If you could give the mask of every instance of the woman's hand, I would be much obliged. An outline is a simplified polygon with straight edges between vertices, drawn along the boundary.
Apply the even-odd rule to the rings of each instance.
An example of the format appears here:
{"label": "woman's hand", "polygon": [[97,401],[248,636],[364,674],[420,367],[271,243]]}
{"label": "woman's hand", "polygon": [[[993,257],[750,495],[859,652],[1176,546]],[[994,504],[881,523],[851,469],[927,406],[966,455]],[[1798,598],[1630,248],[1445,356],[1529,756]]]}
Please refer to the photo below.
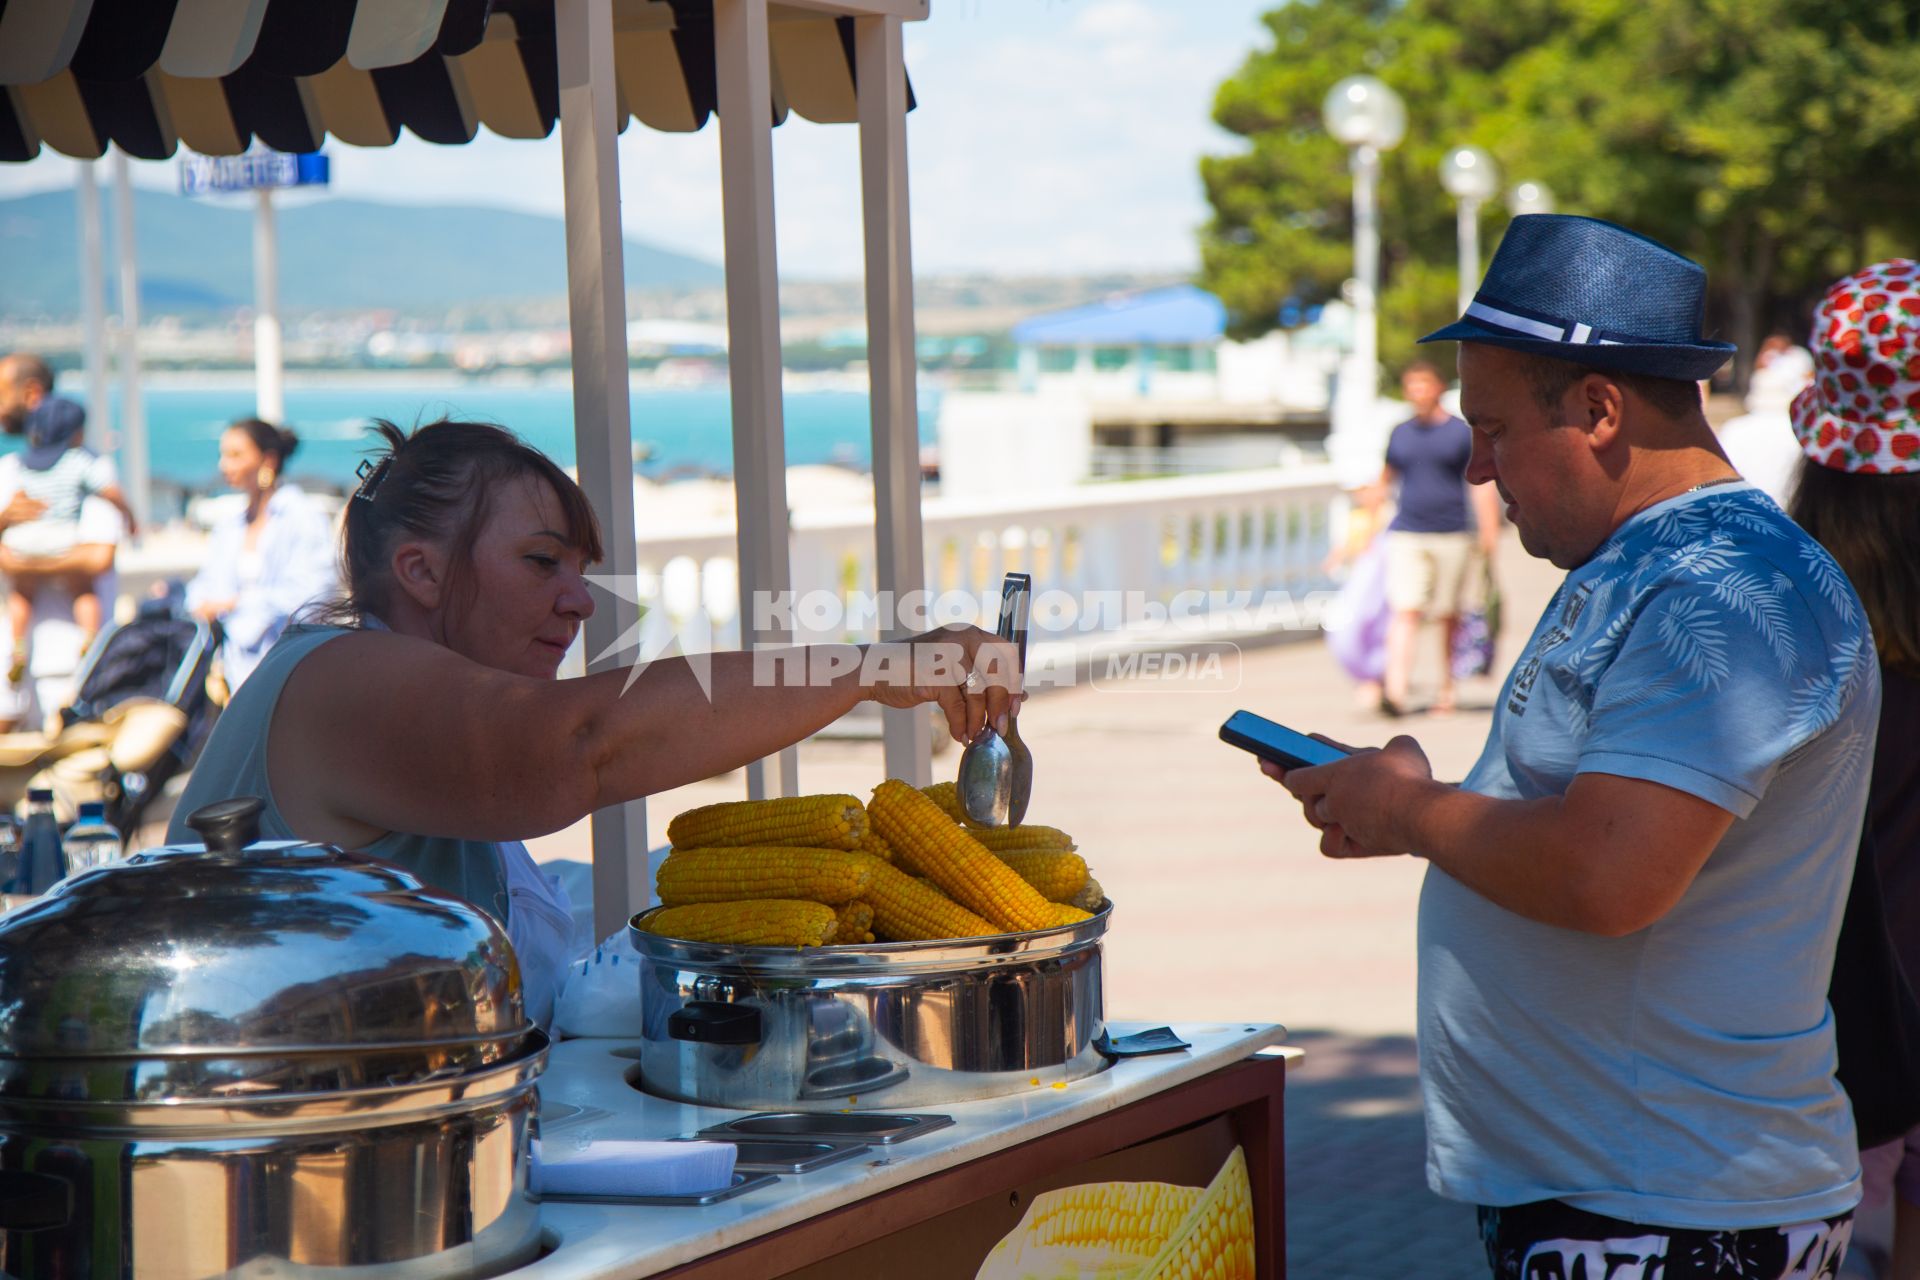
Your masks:
{"label": "woman's hand", "polygon": [[1023,696],[1017,651],[1011,643],[972,625],[954,624],[929,631],[906,641],[868,646],[862,680],[868,697],[886,706],[904,708],[937,701],[954,738],[963,743],[971,742],[989,722],[1003,729],[1009,712]]}
{"label": "woman's hand", "polygon": [[193,616],[209,623],[216,622],[231,612],[237,605],[237,600],[230,599],[221,601],[205,601],[191,609]]}

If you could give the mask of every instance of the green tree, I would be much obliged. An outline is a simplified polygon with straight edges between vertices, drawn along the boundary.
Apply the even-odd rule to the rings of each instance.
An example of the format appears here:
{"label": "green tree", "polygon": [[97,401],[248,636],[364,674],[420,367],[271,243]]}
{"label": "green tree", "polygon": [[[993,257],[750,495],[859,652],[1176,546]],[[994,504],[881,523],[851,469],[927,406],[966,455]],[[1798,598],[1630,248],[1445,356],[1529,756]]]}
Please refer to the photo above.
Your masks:
{"label": "green tree", "polygon": [[[1507,178],[1545,181],[1563,210],[1618,220],[1703,262],[1710,274],[1709,329],[1741,345],[1740,385],[1760,335],[1776,326],[1804,336],[1807,312],[1828,280],[1882,255],[1915,252],[1920,217],[1920,10],[1906,0],[1412,0],[1401,3],[1297,0],[1265,15],[1270,41],[1218,89],[1214,119],[1249,144],[1237,154],[1202,158],[1201,171],[1214,216],[1201,235],[1205,282],[1224,298],[1242,335],[1267,329],[1284,298],[1330,298],[1351,270],[1350,186],[1343,149],[1323,131],[1319,103],[1336,80],[1363,69],[1381,77],[1407,100],[1409,137],[1383,160],[1381,351],[1390,366],[1412,356],[1414,339],[1454,315],[1454,205],[1438,185],[1438,163],[1449,147],[1472,142],[1494,154]],[[1483,210],[1483,240],[1492,245],[1507,215],[1494,201]]]}

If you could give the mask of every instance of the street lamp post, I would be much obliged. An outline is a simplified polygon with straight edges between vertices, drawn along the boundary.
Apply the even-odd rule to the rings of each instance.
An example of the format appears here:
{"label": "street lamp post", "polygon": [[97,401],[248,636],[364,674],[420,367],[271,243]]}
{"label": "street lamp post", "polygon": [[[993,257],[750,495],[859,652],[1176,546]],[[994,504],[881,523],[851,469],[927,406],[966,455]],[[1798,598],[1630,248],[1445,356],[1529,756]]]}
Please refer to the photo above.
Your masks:
{"label": "street lamp post", "polygon": [[1355,311],[1352,349],[1338,383],[1331,435],[1362,444],[1374,424],[1378,369],[1378,334],[1376,304],[1379,279],[1379,240],[1375,197],[1381,153],[1396,146],[1404,137],[1406,124],[1405,105],[1395,92],[1373,76],[1355,75],[1337,82],[1323,102],[1323,119],[1330,134],[1350,149],[1350,167],[1353,175],[1354,275],[1352,298]]}
{"label": "street lamp post", "polygon": [[1442,185],[1457,200],[1458,292],[1458,311],[1464,315],[1475,294],[1480,262],[1478,217],[1482,203],[1496,194],[1499,184],[1498,168],[1492,157],[1476,146],[1459,146],[1450,151],[1442,162],[1440,174]]}
{"label": "street lamp post", "polygon": [[219,192],[253,192],[255,199],[253,251],[255,295],[256,416],[270,423],[281,425],[285,419],[283,339],[278,306],[278,244],[273,191],[278,188],[329,184],[330,168],[328,157],[321,153],[295,154],[258,150],[237,156],[182,156],[179,175],[182,194],[193,196]]}
{"label": "street lamp post", "polygon": [[272,188],[263,186],[255,190],[254,251],[255,317],[256,415],[268,422],[279,426],[285,423],[284,363],[282,333],[278,304],[278,246]]}

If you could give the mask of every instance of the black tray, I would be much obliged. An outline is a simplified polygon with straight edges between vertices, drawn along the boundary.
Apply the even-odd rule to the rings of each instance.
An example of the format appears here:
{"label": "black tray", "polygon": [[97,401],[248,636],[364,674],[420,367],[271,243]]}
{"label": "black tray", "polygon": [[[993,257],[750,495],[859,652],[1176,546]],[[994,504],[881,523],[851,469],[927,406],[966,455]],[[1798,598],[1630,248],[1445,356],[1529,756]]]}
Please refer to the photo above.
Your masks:
{"label": "black tray", "polygon": [[702,1138],[729,1138],[746,1137],[779,1140],[840,1139],[887,1146],[954,1124],[951,1116],[931,1114],[897,1114],[862,1112],[771,1112],[743,1116],[699,1131]]}
{"label": "black tray", "polygon": [[778,1177],[771,1173],[736,1173],[730,1186],[701,1193],[637,1196],[555,1193],[542,1192],[539,1197],[542,1202],[656,1206],[671,1207],[704,1206],[730,1199],[778,1181]]}
{"label": "black tray", "polygon": [[798,1175],[854,1158],[871,1149],[866,1142],[849,1140],[809,1139],[770,1139],[737,1135],[707,1135],[682,1136],[674,1141],[729,1141],[736,1147],[735,1169],[742,1172],[791,1174]]}

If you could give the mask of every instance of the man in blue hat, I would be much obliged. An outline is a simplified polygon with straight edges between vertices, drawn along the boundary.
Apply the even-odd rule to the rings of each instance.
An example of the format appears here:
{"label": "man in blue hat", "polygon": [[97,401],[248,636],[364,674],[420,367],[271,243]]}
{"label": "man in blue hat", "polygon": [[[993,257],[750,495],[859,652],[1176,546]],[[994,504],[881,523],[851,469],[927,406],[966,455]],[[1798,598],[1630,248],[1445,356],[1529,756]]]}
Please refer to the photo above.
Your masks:
{"label": "man in blue hat", "polygon": [[1474,431],[1468,481],[1495,486],[1527,552],[1568,571],[1503,687],[1483,755],[1461,785],[1438,783],[1411,737],[1323,767],[1273,772],[1301,803],[1330,857],[1414,855],[1429,860],[1419,913],[1419,1044],[1428,1128],[1428,1181],[1440,1195],[1476,1204],[1495,1276],[1831,1277],[1843,1258],[1861,1185],[1849,1103],[1834,1079],[1836,1047],[1825,994],[1864,810],[1880,692],[1862,606],[1834,561],[1726,462],[1704,417],[1698,385],[1734,352],[1701,336],[1705,274],[1695,263],[1623,228],[1587,218],[1534,214],[1514,219],[1467,314],[1424,341],[1458,341],[1462,413]]}

